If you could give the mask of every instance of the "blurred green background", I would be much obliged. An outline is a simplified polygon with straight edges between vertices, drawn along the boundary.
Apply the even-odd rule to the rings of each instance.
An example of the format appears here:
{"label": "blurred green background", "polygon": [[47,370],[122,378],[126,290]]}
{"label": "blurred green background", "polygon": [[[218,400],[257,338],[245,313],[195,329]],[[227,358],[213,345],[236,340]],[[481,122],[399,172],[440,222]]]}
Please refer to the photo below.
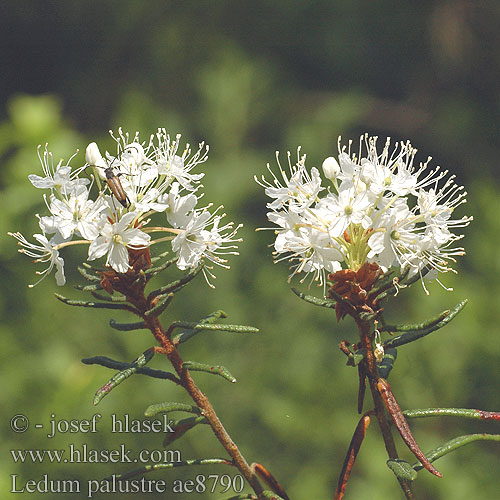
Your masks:
{"label": "blurred green background", "polygon": [[[20,481],[39,478],[46,472],[52,479],[98,479],[129,468],[119,464],[12,464],[9,448],[65,448],[70,442],[109,449],[125,443],[134,450],[160,448],[161,438],[154,434],[114,435],[109,432],[109,415],[127,413],[138,419],[150,403],[188,400],[174,385],[135,375],[94,408],[93,394],[112,374],[107,368],[83,366],[79,359],[99,354],[130,361],[153,343],[147,333],[120,333],[106,325],[110,317],[127,322],[126,315],[70,308],[55,300],[53,292],[81,298],[71,286],[80,279],[74,268],[86,255],[70,250],[64,254],[69,284],[58,290],[52,276],[30,291],[26,285],[34,281],[34,269],[6,231],[38,232],[34,214],[45,210],[40,194],[27,180],[27,174],[41,172],[35,146],[48,142],[55,157],[68,158],[78,147],[81,151],[72,164],[82,165],[84,148],[91,141],[113,148],[106,130],[120,126],[145,138],[160,126],[194,144],[207,140],[211,153],[205,171],[206,200],[224,204],[230,219],[244,223],[241,256],[231,259],[231,271],[217,270],[216,290],[210,290],[200,277],[176,298],[166,319],[195,320],[218,308],[227,311],[229,322],[256,325],[262,332],[255,336],[201,334],[181,349],[185,359],[226,365],[239,381],[233,385],[201,373],[195,377],[248,460],[262,462],[279,479],[292,499],[331,499],[356,419],[357,375],[337,348],[339,340],[357,338],[352,321],[337,324],[333,312],[301,302],[289,289],[286,264],[272,265],[269,233],[255,233],[254,228],[266,226],[265,197],[252,176],[264,173],[266,162],[274,163],[274,150],[293,151],[300,144],[310,166],[319,166],[324,158],[336,153],[338,135],[356,140],[360,133],[410,140],[420,150],[416,159],[448,167],[469,192],[469,204],[459,212],[475,216],[463,242],[468,254],[458,263],[459,275],[443,278],[455,291],[451,294],[432,284],[429,298],[418,285],[396,297],[385,309],[389,322],[419,322],[467,297],[471,302],[450,326],[426,339],[402,348],[390,381],[402,407],[473,407],[500,411],[500,312],[500,203],[498,171],[500,108],[500,5],[498,1],[282,1],[57,1],[5,1],[0,8],[1,71],[0,86],[1,279],[2,439],[0,488],[4,497],[11,488],[10,474],[19,474]],[[497,443],[474,443],[438,461],[443,480],[422,471],[414,485],[418,499],[496,499],[500,485],[500,449]],[[383,500],[402,497],[396,481],[385,464],[385,450],[374,422],[356,462],[345,498]],[[104,416],[97,435],[67,434],[50,440],[34,428],[20,435],[9,430],[9,419],[20,412],[35,422],[47,423],[51,414],[64,419],[91,417],[97,411]],[[467,422],[446,418],[415,421],[411,426],[424,452],[458,435],[473,432],[500,432],[498,423]],[[197,428],[175,444],[184,459],[224,455],[207,428]],[[153,473],[148,478],[191,478],[201,473],[234,473],[226,468],[197,468]],[[141,498],[220,498],[216,494],[145,495]],[[167,370],[164,360],[155,358],[150,366]],[[139,498],[135,495],[108,494],[106,498]],[[403,444],[399,443],[400,455],[411,460]]]}

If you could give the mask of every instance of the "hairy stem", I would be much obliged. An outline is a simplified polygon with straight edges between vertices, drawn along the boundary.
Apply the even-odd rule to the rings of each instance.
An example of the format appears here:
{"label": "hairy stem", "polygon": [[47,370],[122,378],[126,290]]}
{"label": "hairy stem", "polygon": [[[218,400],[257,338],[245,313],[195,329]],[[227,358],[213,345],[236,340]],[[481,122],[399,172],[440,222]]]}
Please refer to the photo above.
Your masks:
{"label": "hairy stem", "polygon": [[[356,320],[359,330],[362,347],[366,349],[366,354],[363,363],[363,367],[369,380],[370,387],[375,407],[375,412],[383,438],[385,446],[389,459],[399,459],[391,428],[391,421],[388,417],[386,412],[384,403],[377,388],[377,381],[379,377],[376,360],[370,335],[371,328],[369,322],[358,319]],[[416,500],[412,491],[410,482],[399,478],[398,480],[407,500]]]}

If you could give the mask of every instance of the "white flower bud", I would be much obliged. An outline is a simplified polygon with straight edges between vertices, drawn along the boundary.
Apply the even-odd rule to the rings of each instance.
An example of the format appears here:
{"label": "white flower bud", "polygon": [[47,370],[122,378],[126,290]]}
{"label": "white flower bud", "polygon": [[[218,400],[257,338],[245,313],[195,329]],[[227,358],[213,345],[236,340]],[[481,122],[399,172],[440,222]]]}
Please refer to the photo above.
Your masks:
{"label": "white flower bud", "polygon": [[328,157],[323,161],[322,166],[323,171],[326,178],[331,180],[335,179],[340,172],[340,167],[337,161],[334,157]]}
{"label": "white flower bud", "polygon": [[98,146],[94,141],[87,146],[85,155],[86,163],[93,167],[97,167],[96,169],[99,175],[102,179],[106,178],[104,171],[107,167],[106,163],[101,154]]}
{"label": "white flower bud", "polygon": [[358,179],[355,184],[355,191],[356,195],[357,195],[366,191],[367,191],[367,185],[366,183],[359,179]]}

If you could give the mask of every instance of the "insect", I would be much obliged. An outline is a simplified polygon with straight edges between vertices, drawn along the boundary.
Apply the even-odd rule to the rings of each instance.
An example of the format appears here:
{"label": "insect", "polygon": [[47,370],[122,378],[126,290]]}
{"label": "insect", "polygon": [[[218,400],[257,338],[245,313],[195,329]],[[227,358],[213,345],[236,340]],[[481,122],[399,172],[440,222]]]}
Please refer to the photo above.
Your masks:
{"label": "insect", "polygon": [[[113,164],[117,159],[113,159],[110,165],[106,167],[106,163],[100,154],[99,149],[96,143],[90,143],[86,150],[86,160],[88,165],[95,167],[100,177],[105,179],[109,189],[123,207],[128,208],[131,203],[119,179],[120,174],[116,174],[113,169]],[[133,161],[134,166],[143,161],[144,152],[142,146],[139,144],[134,143],[127,146],[119,155],[118,160],[121,161],[123,153],[127,153],[127,156],[130,156]]]}
{"label": "insect", "polygon": [[130,202],[123,188],[118,176],[114,172],[112,166],[108,166],[104,171],[106,178],[106,182],[111,191],[121,205],[127,208],[130,206]]}

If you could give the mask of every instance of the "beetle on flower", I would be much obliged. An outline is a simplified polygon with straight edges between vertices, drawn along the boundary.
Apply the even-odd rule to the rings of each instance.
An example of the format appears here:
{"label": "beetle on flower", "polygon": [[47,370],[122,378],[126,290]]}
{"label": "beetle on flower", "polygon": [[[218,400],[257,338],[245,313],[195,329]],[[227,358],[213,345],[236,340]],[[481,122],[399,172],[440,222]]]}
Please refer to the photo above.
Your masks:
{"label": "beetle on flower", "polygon": [[[162,128],[146,142],[141,142],[137,132],[133,137],[119,129],[117,136],[110,132],[117,145],[116,156],[106,152],[103,157],[95,141],[86,147],[86,164],[75,169],[61,162],[54,166],[52,155],[46,148],[39,156],[45,176],[30,175],[29,179],[35,187],[51,191],[44,198],[51,215],[38,217],[42,233],[34,236],[41,245],[31,244],[19,233],[9,233],[24,247],[20,251],[36,258],[35,262],[49,262],[49,267],[40,273],[45,277],[56,265],[58,285],[64,284],[63,259],[59,255],[60,250],[70,245],[85,244],[89,246],[88,260],[94,260],[106,255],[106,265],[118,273],[126,273],[131,267],[130,252],[147,251],[151,245],[171,240],[173,252],[178,256],[177,265],[181,270],[196,268],[204,259],[227,268],[225,254],[236,254],[236,233],[240,226],[234,227],[232,222],[220,224],[222,216],[210,211],[211,204],[197,208],[203,173],[191,173],[193,169],[208,159],[208,147],[202,142],[193,154],[188,143],[180,154],[180,134],[173,139]],[[150,225],[152,217],[162,217],[154,214],[163,214],[163,223],[157,226]],[[89,166],[95,171],[91,181],[81,176]],[[202,268],[206,278],[214,276],[207,265]],[[91,198],[94,186],[98,188],[95,198]]]}

